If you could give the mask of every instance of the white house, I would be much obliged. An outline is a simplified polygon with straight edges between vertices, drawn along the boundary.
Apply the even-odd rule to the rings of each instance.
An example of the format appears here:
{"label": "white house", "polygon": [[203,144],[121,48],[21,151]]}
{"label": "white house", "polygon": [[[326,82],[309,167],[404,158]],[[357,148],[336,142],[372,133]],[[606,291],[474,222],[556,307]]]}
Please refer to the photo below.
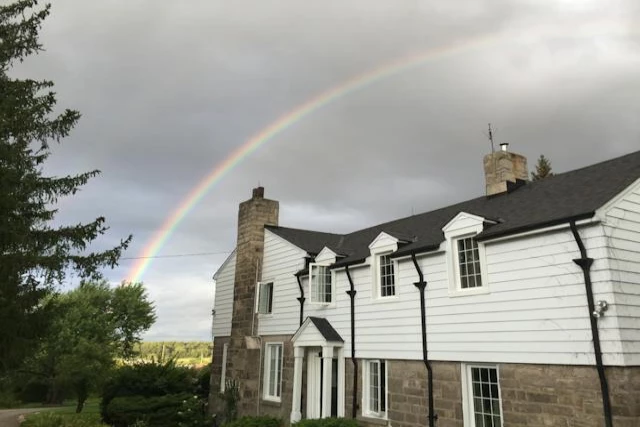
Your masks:
{"label": "white house", "polygon": [[289,420],[335,416],[359,418],[361,425],[420,426],[640,426],[640,152],[529,183],[525,158],[504,150],[484,156],[487,194],[465,202],[342,235],[278,227],[278,202],[264,199],[261,187],[240,208],[237,248],[216,274],[212,408],[222,413],[223,401],[215,395],[225,389],[225,379],[235,379],[240,386],[240,414],[274,414]]}

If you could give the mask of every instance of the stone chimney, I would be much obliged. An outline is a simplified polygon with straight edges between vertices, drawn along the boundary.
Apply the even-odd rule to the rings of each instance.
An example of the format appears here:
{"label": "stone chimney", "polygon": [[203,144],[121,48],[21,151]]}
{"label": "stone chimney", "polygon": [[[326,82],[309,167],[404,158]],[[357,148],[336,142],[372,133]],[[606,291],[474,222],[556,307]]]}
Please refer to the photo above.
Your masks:
{"label": "stone chimney", "polygon": [[489,154],[484,157],[484,166],[486,185],[486,197],[508,192],[525,183],[528,179],[528,173],[526,157],[508,151],[508,144],[502,143],[500,151]]}
{"label": "stone chimney", "polygon": [[260,350],[252,336],[257,335],[257,318],[254,314],[255,310],[256,284],[261,278],[264,244],[264,225],[278,225],[279,205],[277,201],[269,200],[264,198],[264,187],[259,187],[252,190],[252,198],[239,204],[234,291],[231,335],[229,349],[227,378],[237,380],[240,388],[239,408],[239,415],[254,415],[257,400],[259,396],[259,388]]}

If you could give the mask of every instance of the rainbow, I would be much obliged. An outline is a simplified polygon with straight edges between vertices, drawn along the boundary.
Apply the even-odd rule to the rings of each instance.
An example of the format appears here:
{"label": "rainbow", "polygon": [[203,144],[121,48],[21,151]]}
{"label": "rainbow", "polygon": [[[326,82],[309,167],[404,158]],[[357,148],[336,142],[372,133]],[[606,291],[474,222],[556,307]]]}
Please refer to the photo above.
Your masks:
{"label": "rainbow", "polygon": [[356,76],[338,85],[323,92],[291,110],[254,135],[233,152],[224,160],[213,168],[189,193],[155,233],[138,257],[138,261],[132,266],[126,281],[135,282],[140,280],[156,255],[166,243],[177,227],[189,213],[219,181],[246,158],[281,133],[314,112],[352,93],[362,89],[378,81],[419,66],[430,60],[453,54],[489,43],[499,39],[502,34],[494,33],[483,37],[465,40],[437,47],[432,49],[407,56]]}

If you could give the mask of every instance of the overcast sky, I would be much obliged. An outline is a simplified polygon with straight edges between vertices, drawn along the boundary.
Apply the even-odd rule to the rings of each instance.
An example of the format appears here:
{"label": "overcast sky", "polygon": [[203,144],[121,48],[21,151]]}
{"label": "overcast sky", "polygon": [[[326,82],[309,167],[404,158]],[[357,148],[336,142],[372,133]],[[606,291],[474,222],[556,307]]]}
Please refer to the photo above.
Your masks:
{"label": "overcast sky", "polygon": [[[14,70],[20,75],[54,80],[60,107],[79,109],[83,116],[74,133],[56,148],[47,170],[58,174],[100,169],[103,174],[61,205],[60,222],[87,221],[104,214],[112,229],[95,247],[106,247],[131,233],[135,239],[124,257],[138,257],[162,222],[178,207],[189,191],[238,147],[282,115],[320,93],[354,77],[419,52],[431,58],[418,66],[378,81],[329,104],[291,126],[235,167],[187,216],[158,255],[212,253],[216,255],[156,259],[142,278],[157,306],[158,320],[146,338],[150,340],[209,340],[213,294],[212,275],[235,245],[237,207],[258,183],[266,187],[266,196],[280,201],[280,225],[343,233],[483,194],[482,156],[491,150],[485,134],[489,121],[496,129],[496,143],[509,142],[511,150],[528,156],[530,168],[541,153],[551,159],[554,172],[563,172],[640,149],[640,3],[636,0],[581,1],[577,0],[445,0],[439,1],[313,0],[114,0],[102,1],[56,0],[41,34],[46,51]],[[134,260],[123,259],[119,267],[104,273],[114,283],[124,280]],[[443,46],[453,46],[448,55],[437,55]]]}

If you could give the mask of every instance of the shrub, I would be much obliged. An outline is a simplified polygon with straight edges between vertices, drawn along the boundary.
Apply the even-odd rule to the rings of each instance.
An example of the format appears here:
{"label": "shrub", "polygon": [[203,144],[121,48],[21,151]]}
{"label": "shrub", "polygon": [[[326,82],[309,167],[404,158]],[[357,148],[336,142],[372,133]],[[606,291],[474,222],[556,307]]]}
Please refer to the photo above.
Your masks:
{"label": "shrub", "polygon": [[53,412],[41,412],[43,413],[29,414],[21,427],[106,427],[100,422],[100,418],[98,414],[64,414]]}
{"label": "shrub", "polygon": [[207,402],[195,395],[184,401],[178,415],[179,422],[177,427],[210,427],[212,424],[212,419],[208,416],[206,410]]}
{"label": "shrub", "polygon": [[225,384],[225,390],[221,395],[225,403],[224,418],[225,421],[232,421],[236,420],[237,416],[237,409],[239,398],[239,385],[235,379],[228,379]]}
{"label": "shrub", "polygon": [[27,403],[43,403],[47,401],[47,394],[50,387],[49,383],[37,378],[31,379],[19,388],[18,393],[18,397],[22,402]]}
{"label": "shrub", "polygon": [[358,427],[357,421],[353,419],[343,418],[325,418],[323,419],[308,419],[302,420],[294,424],[295,427]]}
{"label": "shrub", "polygon": [[282,420],[273,417],[263,416],[256,416],[252,417],[246,416],[230,422],[224,424],[224,427],[280,427],[283,425]]}
{"label": "shrub", "polygon": [[210,364],[197,371],[196,394],[203,399],[208,399],[210,388],[211,366]]}
{"label": "shrub", "polygon": [[106,409],[114,398],[131,396],[148,397],[173,395],[185,393],[190,396],[196,393],[197,384],[195,373],[192,369],[178,366],[171,360],[165,363],[147,362],[123,366],[116,370],[103,388],[101,410],[102,415],[105,420],[109,420]]}
{"label": "shrub", "polygon": [[194,396],[182,393],[163,396],[143,397],[145,396],[134,396],[116,397],[112,399],[103,411],[103,418],[105,422],[116,427],[127,427],[141,421],[150,427],[177,427],[183,418],[181,412],[186,401]]}

